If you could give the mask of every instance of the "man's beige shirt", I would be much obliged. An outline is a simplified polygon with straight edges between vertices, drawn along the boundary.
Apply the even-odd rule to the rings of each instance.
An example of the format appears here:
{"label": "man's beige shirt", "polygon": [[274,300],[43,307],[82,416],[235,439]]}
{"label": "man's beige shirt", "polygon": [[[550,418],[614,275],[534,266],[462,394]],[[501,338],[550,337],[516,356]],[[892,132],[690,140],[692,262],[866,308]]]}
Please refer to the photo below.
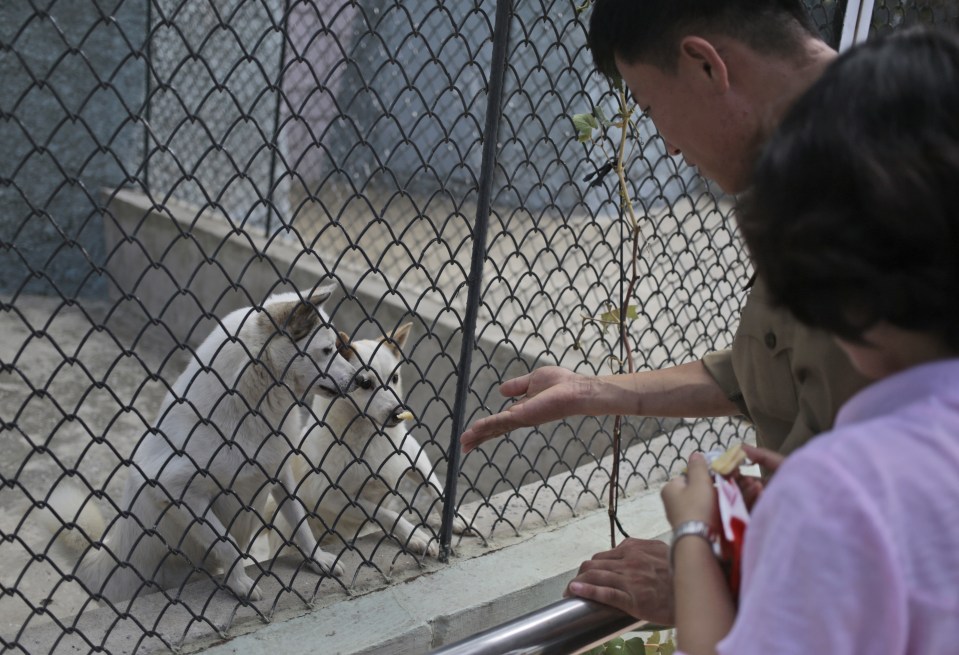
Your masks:
{"label": "man's beige shirt", "polygon": [[816,435],[831,428],[840,405],[868,382],[851,365],[848,359],[831,336],[821,331],[808,328],[798,322],[787,311],[770,306],[766,287],[757,279],[744,305],[732,349],[711,353],[702,360],[729,399],[736,403],[756,428],[758,445],[786,454],[794,450]]}

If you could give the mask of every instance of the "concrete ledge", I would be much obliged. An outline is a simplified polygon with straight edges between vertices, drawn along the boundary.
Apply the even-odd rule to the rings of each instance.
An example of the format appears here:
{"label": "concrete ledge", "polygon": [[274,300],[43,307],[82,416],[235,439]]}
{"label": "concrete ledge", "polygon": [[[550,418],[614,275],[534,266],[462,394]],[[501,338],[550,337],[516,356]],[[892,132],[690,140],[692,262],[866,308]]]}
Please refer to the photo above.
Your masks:
{"label": "concrete ledge", "polygon": [[[548,531],[531,535],[510,546],[486,554],[463,552],[446,567],[372,594],[339,603],[287,621],[278,621],[252,632],[212,646],[204,652],[215,654],[238,653],[253,655],[310,650],[331,655],[380,655],[421,654],[547,605],[561,597],[563,588],[582,562],[608,546],[609,523],[606,512],[597,511]],[[619,516],[624,525],[635,529],[631,536],[647,538],[661,537],[668,529],[657,488],[619,502]],[[469,551],[483,548],[470,546]]]}

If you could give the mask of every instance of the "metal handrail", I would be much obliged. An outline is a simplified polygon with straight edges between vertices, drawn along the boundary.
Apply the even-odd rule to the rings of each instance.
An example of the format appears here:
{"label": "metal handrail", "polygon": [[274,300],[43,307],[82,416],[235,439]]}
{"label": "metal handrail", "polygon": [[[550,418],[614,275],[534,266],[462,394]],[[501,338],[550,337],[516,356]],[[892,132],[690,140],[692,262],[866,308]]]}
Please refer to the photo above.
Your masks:
{"label": "metal handrail", "polygon": [[430,655],[572,655],[585,651],[629,630],[651,626],[648,621],[639,620],[612,607],[579,598],[568,598],[430,652]]}

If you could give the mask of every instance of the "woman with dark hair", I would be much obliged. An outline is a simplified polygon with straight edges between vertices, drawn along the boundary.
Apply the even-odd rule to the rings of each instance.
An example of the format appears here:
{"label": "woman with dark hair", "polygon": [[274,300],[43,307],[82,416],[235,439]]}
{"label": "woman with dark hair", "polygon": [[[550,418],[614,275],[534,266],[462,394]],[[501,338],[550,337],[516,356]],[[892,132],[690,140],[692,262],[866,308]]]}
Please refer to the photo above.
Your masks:
{"label": "woman with dark hair", "polygon": [[738,609],[726,585],[707,536],[718,525],[716,493],[703,457],[691,457],[687,477],[673,479],[661,492],[675,536],[672,546],[677,640],[684,653],[831,653],[938,654],[959,651],[959,522],[953,520],[959,503],[959,35],[926,29],[901,32],[858,46],[838,58],[787,114],[758,161],[751,191],[740,207],[740,226],[758,272],[766,281],[772,301],[790,310],[805,325],[830,331],[855,368],[874,382],[845,402],[827,438],[815,439],[787,458],[757,501],[746,535]]}

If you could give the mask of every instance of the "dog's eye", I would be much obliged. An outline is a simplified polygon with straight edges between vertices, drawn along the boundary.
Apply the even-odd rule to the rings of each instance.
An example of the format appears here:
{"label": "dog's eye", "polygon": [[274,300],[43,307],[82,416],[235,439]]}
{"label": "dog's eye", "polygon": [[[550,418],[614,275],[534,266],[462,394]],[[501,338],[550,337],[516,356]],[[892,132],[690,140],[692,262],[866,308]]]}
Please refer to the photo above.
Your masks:
{"label": "dog's eye", "polygon": [[371,379],[366,377],[359,377],[357,380],[357,384],[361,389],[365,390],[369,390],[373,388],[373,383]]}
{"label": "dog's eye", "polygon": [[399,374],[395,373],[394,373],[391,379],[391,381],[394,385],[395,384],[399,382]]}
{"label": "dog's eye", "polygon": [[331,355],[334,349],[330,346],[329,346],[322,348],[322,353],[325,355]]}

